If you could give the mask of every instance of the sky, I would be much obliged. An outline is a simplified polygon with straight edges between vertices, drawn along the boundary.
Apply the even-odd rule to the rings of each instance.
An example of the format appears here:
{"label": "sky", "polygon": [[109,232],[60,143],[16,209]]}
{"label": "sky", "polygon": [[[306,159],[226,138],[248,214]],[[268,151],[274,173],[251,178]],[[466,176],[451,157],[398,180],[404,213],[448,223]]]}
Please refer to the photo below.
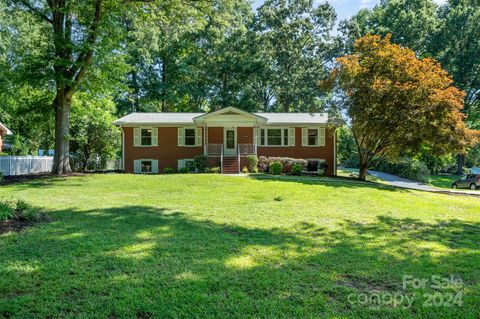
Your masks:
{"label": "sky", "polygon": [[[350,18],[354,15],[360,10],[366,8],[370,9],[374,7],[377,3],[381,2],[378,0],[330,0],[329,3],[334,7],[337,14],[337,21],[339,21]],[[253,0],[253,6],[256,10],[265,0]],[[432,0],[438,4],[444,4],[447,0]],[[322,0],[318,2],[323,2]]]}

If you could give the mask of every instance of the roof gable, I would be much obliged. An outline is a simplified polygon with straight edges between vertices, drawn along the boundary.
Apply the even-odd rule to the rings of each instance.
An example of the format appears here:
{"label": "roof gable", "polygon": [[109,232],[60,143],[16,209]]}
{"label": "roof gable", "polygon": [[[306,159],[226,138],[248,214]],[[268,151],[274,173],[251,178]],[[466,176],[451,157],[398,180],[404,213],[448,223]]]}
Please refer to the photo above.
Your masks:
{"label": "roof gable", "polygon": [[226,107],[228,108],[221,109],[210,113],[206,113],[199,116],[194,119],[195,123],[203,123],[209,120],[215,121],[216,118],[221,121],[228,120],[221,117],[228,115],[230,119],[258,121],[264,123],[266,120],[265,118],[259,115],[252,113],[233,107]]}
{"label": "roof gable", "polygon": [[9,129],[0,122],[0,132],[2,132],[7,135],[9,135],[13,134]]}

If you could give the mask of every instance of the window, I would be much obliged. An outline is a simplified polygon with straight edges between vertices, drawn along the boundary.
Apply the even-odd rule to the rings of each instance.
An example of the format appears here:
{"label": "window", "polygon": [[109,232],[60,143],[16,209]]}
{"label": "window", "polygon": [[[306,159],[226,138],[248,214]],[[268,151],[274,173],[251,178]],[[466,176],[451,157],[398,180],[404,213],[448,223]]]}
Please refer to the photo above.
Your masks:
{"label": "window", "polygon": [[178,146],[187,147],[191,147],[202,146],[202,129],[200,128],[188,127],[178,127]]}
{"label": "window", "polygon": [[319,128],[302,128],[302,146],[307,147],[314,147],[325,146],[325,130],[324,126]]}
{"label": "window", "polygon": [[195,146],[196,142],[195,133],[195,129],[191,128],[193,129],[185,129],[185,145],[190,146]]}
{"label": "window", "polygon": [[137,174],[157,174],[158,172],[158,160],[150,159],[137,159],[139,160],[134,160],[134,173]]}
{"label": "window", "polygon": [[148,128],[150,129],[141,129],[141,145],[144,146],[151,146],[152,144],[152,129]]}
{"label": "window", "polygon": [[150,160],[142,160],[141,163],[141,173],[152,173],[152,161]]}
{"label": "window", "polygon": [[316,129],[308,129],[308,146],[317,146],[318,144],[318,130]]}
{"label": "window", "polygon": [[178,169],[187,168],[191,172],[195,172],[196,170],[195,163],[193,159],[180,159],[182,160],[178,160]]}
{"label": "window", "polygon": [[195,164],[193,160],[185,160],[184,163],[184,167],[188,168],[190,172],[195,172],[196,168],[195,169]]}
{"label": "window", "polygon": [[267,132],[267,143],[268,145],[277,146],[281,146],[282,144],[282,133],[281,129],[268,129]]}
{"label": "window", "polygon": [[261,129],[260,132],[260,139],[259,144],[262,146],[289,146],[289,129],[287,128],[283,129],[279,128],[270,128],[268,129]]}

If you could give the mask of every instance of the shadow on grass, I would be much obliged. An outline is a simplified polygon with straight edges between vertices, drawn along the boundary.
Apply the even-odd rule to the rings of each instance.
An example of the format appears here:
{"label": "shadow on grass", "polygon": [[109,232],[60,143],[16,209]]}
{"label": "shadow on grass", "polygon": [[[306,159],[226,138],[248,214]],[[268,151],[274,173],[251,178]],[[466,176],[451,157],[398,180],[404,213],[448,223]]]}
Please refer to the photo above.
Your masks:
{"label": "shadow on grass", "polygon": [[[375,223],[360,224],[350,220],[344,220],[336,231],[314,223],[301,222],[290,229],[258,229],[192,219],[182,212],[146,206],[128,206],[90,211],[68,210],[55,212],[56,221],[51,224],[32,229],[25,233],[0,239],[0,317],[82,317],[99,318],[276,317],[292,318],[345,316],[350,317],[419,318],[475,318],[479,304],[478,272],[480,224],[454,220],[428,224],[412,219],[398,219],[380,215]],[[465,298],[461,314],[458,308],[424,308],[420,301],[410,308],[390,307],[372,308],[348,303],[349,294],[373,291],[392,292],[400,291],[403,274],[419,277],[458,275],[463,279],[470,293]]]}
{"label": "shadow on grass", "polygon": [[260,181],[268,182],[272,181],[287,182],[299,183],[307,185],[322,185],[331,187],[344,188],[370,188],[374,189],[398,192],[410,192],[410,190],[373,182],[367,181],[362,181],[357,179],[345,177],[326,177],[304,176],[288,176],[280,175],[258,174],[253,174],[248,177]]}

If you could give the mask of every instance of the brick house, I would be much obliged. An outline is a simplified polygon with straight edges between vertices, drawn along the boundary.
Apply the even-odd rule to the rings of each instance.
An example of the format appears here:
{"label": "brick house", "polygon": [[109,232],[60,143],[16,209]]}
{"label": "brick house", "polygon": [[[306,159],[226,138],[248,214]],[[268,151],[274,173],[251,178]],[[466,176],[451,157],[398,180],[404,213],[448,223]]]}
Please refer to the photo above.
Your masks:
{"label": "brick house", "polygon": [[6,135],[9,135],[13,133],[5,126],[1,123],[0,124],[0,152],[4,151],[3,150],[3,140]]}
{"label": "brick house", "polygon": [[122,128],[122,150],[124,171],[130,173],[158,173],[167,167],[178,169],[185,167],[193,168],[193,158],[197,155],[202,154],[208,156],[209,167],[220,166],[223,173],[238,173],[246,164],[246,156],[253,154],[258,156],[298,158],[327,163],[327,175],[336,175],[336,126],[329,122],[327,114],[321,113],[250,113],[233,107],[229,107],[210,113],[132,113],[113,122]]}

